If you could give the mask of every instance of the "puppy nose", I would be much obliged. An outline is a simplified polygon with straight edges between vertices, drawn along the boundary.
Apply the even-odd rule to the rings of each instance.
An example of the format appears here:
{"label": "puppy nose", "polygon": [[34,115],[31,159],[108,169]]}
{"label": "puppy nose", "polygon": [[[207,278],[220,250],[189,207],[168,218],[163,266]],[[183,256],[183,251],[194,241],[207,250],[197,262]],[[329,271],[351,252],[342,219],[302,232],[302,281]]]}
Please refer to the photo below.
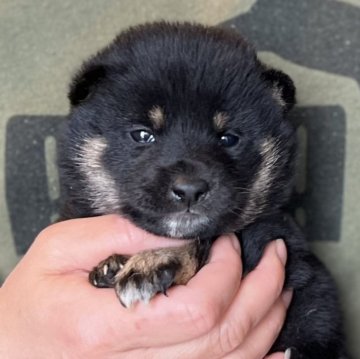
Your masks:
{"label": "puppy nose", "polygon": [[176,179],[171,189],[172,197],[179,201],[183,202],[190,205],[195,203],[209,191],[209,185],[205,180],[201,179],[195,179],[185,178],[181,177]]}

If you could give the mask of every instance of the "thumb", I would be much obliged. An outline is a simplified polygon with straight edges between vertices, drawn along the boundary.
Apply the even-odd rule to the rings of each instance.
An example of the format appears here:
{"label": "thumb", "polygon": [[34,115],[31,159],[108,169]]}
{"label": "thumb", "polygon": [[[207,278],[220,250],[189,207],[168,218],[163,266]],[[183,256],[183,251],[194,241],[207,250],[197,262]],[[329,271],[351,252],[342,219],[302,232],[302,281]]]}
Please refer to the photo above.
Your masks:
{"label": "thumb", "polygon": [[30,256],[35,254],[38,258],[40,250],[43,265],[50,269],[65,271],[78,269],[89,270],[100,261],[115,253],[119,254],[130,255],[143,250],[161,247],[180,245],[183,241],[156,236],[145,231],[137,227],[128,220],[116,215],[106,215],[97,217],[77,219],[70,220],[54,224],[42,231],[36,239],[28,254]]}

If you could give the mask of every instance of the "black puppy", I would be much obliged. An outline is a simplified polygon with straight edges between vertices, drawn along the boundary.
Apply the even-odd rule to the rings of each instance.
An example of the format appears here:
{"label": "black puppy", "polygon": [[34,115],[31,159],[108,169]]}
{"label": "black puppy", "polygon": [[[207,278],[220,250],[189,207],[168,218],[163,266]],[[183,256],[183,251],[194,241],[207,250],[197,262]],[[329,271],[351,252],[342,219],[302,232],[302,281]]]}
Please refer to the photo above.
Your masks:
{"label": "black puppy", "polygon": [[295,224],[282,210],[292,192],[296,144],[294,130],[284,117],[295,103],[295,88],[290,78],[282,72],[268,68],[257,59],[254,49],[237,33],[198,25],[158,23],[137,27],[120,34],[111,45],[86,62],[72,83],[69,96],[72,106],[60,160],[62,184],[66,199],[63,218],[85,217],[118,212],[151,233],[178,238],[192,238],[185,246],[144,252],[129,258],[116,253],[98,265],[90,275],[90,281],[97,287],[114,287],[122,304],[128,306],[137,301],[149,301],[157,292],[165,292],[172,285],[185,283],[206,263],[211,244],[222,233],[235,232],[241,241],[245,273],[252,270],[258,263],[267,243],[280,237],[285,240],[288,250],[286,287],[294,288],[294,296],[285,325],[271,351],[292,349],[292,357],[312,359],[346,359],[337,296],[333,281],[322,265],[309,251],[305,239]]}

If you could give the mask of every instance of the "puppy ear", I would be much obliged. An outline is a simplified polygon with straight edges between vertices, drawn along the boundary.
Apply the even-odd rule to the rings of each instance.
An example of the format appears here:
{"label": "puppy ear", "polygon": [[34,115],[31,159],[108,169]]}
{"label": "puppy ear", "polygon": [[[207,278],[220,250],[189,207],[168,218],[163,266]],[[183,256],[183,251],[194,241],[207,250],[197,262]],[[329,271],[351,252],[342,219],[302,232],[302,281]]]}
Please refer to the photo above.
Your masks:
{"label": "puppy ear", "polygon": [[105,66],[101,65],[94,65],[89,67],[86,67],[77,74],[74,78],[70,86],[68,97],[72,106],[75,106],[84,101],[90,96],[96,87],[97,84],[104,78],[106,74],[106,70]]}
{"label": "puppy ear", "polygon": [[290,111],[296,102],[295,95],[296,90],[293,82],[289,76],[282,72],[278,70],[272,69],[267,69],[262,74],[265,81],[268,82],[272,91],[274,99],[278,102],[283,109],[284,113]]}

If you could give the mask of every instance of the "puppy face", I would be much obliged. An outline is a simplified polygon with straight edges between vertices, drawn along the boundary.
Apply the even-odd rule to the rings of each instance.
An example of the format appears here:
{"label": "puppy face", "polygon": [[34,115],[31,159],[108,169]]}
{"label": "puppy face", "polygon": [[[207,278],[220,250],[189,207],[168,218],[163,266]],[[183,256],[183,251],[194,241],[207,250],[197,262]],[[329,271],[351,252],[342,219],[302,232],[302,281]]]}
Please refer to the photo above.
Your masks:
{"label": "puppy face", "polygon": [[283,116],[294,103],[294,88],[290,79],[281,72],[267,69],[258,61],[253,50],[239,35],[214,28],[207,28],[199,26],[159,23],[132,29],[120,35],[112,45],[88,61],[74,80],[69,95],[72,107],[60,161],[63,188],[67,197],[68,216],[75,217],[114,213],[125,215],[138,225],[154,233],[179,238],[210,237],[229,231],[239,230],[259,217],[280,207],[288,197],[293,177],[294,132]]}

